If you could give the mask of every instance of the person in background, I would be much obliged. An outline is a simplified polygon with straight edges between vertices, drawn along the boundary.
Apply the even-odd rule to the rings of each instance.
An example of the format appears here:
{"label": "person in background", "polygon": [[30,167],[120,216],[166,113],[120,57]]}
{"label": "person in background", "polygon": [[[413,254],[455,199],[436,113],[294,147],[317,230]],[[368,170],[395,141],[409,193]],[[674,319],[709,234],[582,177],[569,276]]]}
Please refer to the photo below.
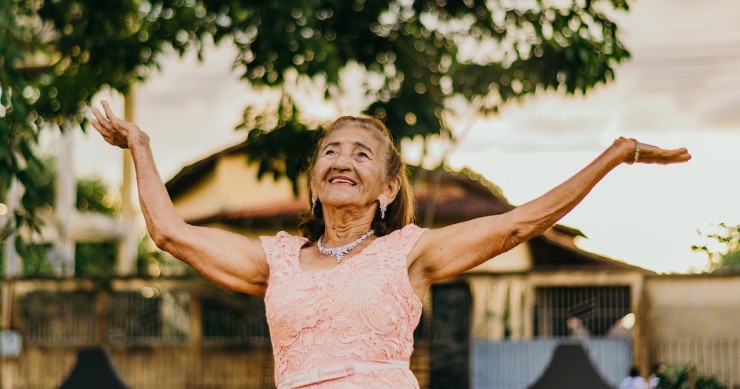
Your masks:
{"label": "person in background", "polygon": [[581,319],[575,316],[569,316],[566,323],[569,333],[570,338],[577,339],[584,339],[590,337],[590,332],[583,323]]}
{"label": "person in background", "polygon": [[629,376],[623,379],[620,385],[619,389],[648,389],[648,385],[646,380],[641,376],[638,368],[634,366],[629,370]]}
{"label": "person in background", "polygon": [[656,389],[660,381],[658,375],[665,367],[665,363],[654,363],[651,368],[648,378],[647,382],[648,380],[649,389]]}

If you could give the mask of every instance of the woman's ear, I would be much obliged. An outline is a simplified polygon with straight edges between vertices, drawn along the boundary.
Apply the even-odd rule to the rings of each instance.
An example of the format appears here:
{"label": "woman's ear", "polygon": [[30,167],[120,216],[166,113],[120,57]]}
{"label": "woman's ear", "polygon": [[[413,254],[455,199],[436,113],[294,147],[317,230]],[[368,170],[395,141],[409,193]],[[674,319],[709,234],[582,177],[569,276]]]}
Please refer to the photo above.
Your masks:
{"label": "woman's ear", "polygon": [[400,189],[401,185],[401,176],[396,176],[384,184],[385,186],[383,192],[379,195],[378,200],[381,204],[389,205],[394,201]]}

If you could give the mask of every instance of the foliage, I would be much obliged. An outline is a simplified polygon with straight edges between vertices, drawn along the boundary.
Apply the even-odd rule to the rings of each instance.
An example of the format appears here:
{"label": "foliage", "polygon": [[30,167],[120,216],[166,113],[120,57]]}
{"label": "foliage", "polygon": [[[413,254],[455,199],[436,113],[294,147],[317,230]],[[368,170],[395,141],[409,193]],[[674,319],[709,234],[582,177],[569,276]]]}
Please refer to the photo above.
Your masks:
{"label": "foliage", "polygon": [[[259,174],[285,175],[295,183],[316,138],[303,131],[319,129],[320,125],[307,125],[299,114],[285,76],[291,70],[326,81],[325,95],[330,98],[340,95],[333,86],[343,65],[352,60],[384,80],[379,90],[368,89],[375,99],[364,112],[385,120],[397,141],[419,135],[453,135],[448,121],[455,116],[446,103],[461,96],[472,108],[468,115],[498,111],[505,103],[539,91],[554,90],[565,93],[585,92],[595,85],[613,78],[613,66],[629,55],[617,38],[617,26],[604,15],[607,10],[628,10],[627,1],[599,1],[573,2],[562,8],[540,2],[531,4],[476,0],[458,2],[422,1],[328,1],[306,3],[267,1],[267,8],[233,24],[237,45],[241,52],[237,61],[252,84],[282,88],[283,94],[277,116],[250,108],[245,110],[242,128],[249,130],[246,152],[260,167]],[[273,44],[287,39],[287,45]],[[265,145],[276,147],[266,152]],[[238,31],[248,32],[242,38]]]}
{"label": "foliage", "polygon": [[[21,204],[3,228],[3,234],[27,224],[38,232],[40,225],[36,212],[42,203],[32,171],[41,163],[33,151],[41,129],[59,127],[63,132],[85,124],[84,109],[96,93],[105,89],[125,91],[133,81],[144,79],[151,68],[156,66],[156,58],[167,46],[182,54],[191,45],[199,49],[203,36],[213,31],[214,20],[202,14],[202,4],[164,1],[61,0],[57,1],[0,0],[0,119],[0,189],[8,190],[14,177],[23,189]],[[18,240],[20,249],[23,245],[22,240]]]}
{"label": "foliage", "polygon": [[[103,241],[101,242],[78,242],[75,247],[75,275],[87,277],[109,277],[114,275],[117,249],[115,241]],[[120,201],[115,197],[105,181],[96,177],[84,177],[78,179],[76,185],[76,209],[81,212],[88,212],[112,216],[118,215],[120,208]],[[39,157],[40,163],[32,176],[34,180],[41,205],[41,213],[51,214],[55,206],[55,184],[57,173],[55,169],[55,159],[51,157]],[[140,275],[158,276],[162,273],[159,267],[165,267],[167,274],[177,273],[178,269],[151,243],[151,239],[146,235],[138,244],[137,269]],[[28,244],[22,246],[23,274],[37,276],[52,276],[53,272],[47,260],[51,248],[50,244]],[[4,247],[0,246],[0,276],[4,270],[2,264]],[[158,268],[155,274],[148,269]],[[0,191],[0,199],[5,195]]]}
{"label": "foliage", "polygon": [[569,93],[584,92],[613,78],[613,67],[629,55],[618,38],[618,28],[606,15],[629,9],[627,0],[589,0],[569,2],[513,2],[482,0],[447,1],[433,0],[314,0],[310,1],[162,0],[115,1],[111,0],[0,0],[0,188],[7,189],[15,177],[24,189],[20,206],[4,228],[5,233],[26,224],[38,229],[35,211],[41,203],[33,172],[40,162],[34,152],[40,129],[57,128],[66,131],[85,126],[84,110],[100,90],[126,91],[131,83],[145,79],[166,50],[181,54],[194,47],[200,56],[206,40],[233,42],[238,52],[234,62],[244,79],[257,86],[276,88],[284,93],[276,117],[246,109],[244,120],[251,153],[267,145],[277,148],[271,153],[256,154],[261,174],[286,175],[295,181],[314,136],[307,133],[318,126],[304,124],[284,82],[290,72],[325,80],[324,95],[335,97],[341,69],[353,61],[384,80],[383,86],[370,92],[373,101],[366,112],[386,120],[397,139],[434,134],[451,135],[446,100],[460,96],[474,106],[474,112],[494,112],[507,102],[545,89]]}
{"label": "foliage", "polygon": [[137,258],[137,274],[143,277],[180,276],[187,274],[195,274],[190,267],[184,265],[183,263],[171,256],[167,255],[156,247],[148,234],[144,234],[138,245]]}
{"label": "foliage", "polygon": [[[679,364],[669,364],[662,372],[658,374],[659,380],[658,389],[727,389],[727,387],[719,382],[715,378],[697,374],[696,368],[694,366]],[[691,384],[693,380],[694,385]]]}
{"label": "foliage", "polygon": [[714,227],[714,232],[699,232],[708,242],[703,245],[692,245],[692,250],[705,253],[708,258],[708,263],[707,270],[711,272],[740,270],[740,225],[729,225],[724,223],[720,223]]}

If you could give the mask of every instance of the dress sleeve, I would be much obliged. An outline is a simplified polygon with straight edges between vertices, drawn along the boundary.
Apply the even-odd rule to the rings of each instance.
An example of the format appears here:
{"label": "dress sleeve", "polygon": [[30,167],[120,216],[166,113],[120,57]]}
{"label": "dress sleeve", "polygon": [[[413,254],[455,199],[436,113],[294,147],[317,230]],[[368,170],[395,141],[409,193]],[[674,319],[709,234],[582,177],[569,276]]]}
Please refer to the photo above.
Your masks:
{"label": "dress sleeve", "polygon": [[274,236],[261,236],[259,237],[270,271],[271,275],[278,272],[285,271],[295,262],[297,263],[299,252],[306,240],[305,238],[291,235],[284,231],[280,231]]}
{"label": "dress sleeve", "polygon": [[430,229],[420,227],[414,224],[408,224],[399,231],[400,237],[400,250],[405,258],[411,251],[422,235]]}

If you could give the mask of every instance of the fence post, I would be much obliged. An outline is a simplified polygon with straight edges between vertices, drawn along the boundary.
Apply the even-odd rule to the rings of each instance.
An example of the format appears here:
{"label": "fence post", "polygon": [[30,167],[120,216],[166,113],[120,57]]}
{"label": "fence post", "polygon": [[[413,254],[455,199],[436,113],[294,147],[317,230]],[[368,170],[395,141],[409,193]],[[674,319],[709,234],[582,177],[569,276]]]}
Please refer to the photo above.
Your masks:
{"label": "fence post", "polygon": [[189,360],[188,387],[201,387],[203,383],[202,342],[203,338],[202,315],[202,308],[201,295],[197,287],[190,291],[189,311],[190,329],[189,335],[188,352]]}
{"label": "fence post", "polygon": [[472,298],[469,286],[465,283],[436,285],[432,287],[432,315],[430,347],[430,379],[429,388],[434,389],[466,389],[470,387],[469,367],[470,351],[470,337]]}
{"label": "fence post", "polygon": [[95,344],[99,347],[104,347],[106,343],[107,318],[110,300],[110,296],[108,292],[101,288],[95,292]]}
{"label": "fence post", "polygon": [[[13,294],[14,282],[10,280],[4,280],[3,284],[0,287],[0,330],[8,330],[11,326],[11,317],[13,309],[14,298]],[[16,374],[17,364],[17,359],[5,358],[0,357],[0,388],[12,388],[14,376]]]}

